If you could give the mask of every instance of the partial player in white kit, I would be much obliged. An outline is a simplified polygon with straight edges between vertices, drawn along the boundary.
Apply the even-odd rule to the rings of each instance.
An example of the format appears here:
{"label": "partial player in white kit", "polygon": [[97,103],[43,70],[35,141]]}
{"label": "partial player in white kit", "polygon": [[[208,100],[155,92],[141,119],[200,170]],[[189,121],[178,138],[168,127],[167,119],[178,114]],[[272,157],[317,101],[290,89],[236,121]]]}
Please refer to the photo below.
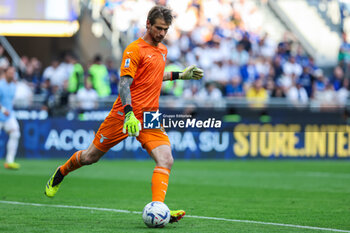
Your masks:
{"label": "partial player in white kit", "polygon": [[20,165],[15,162],[15,157],[17,152],[20,135],[19,124],[15,117],[13,110],[13,102],[16,90],[15,75],[16,69],[12,66],[8,66],[4,71],[4,77],[0,79],[0,130],[4,130],[8,135],[9,138],[7,142],[6,151],[6,160],[3,166],[8,169],[19,169]]}

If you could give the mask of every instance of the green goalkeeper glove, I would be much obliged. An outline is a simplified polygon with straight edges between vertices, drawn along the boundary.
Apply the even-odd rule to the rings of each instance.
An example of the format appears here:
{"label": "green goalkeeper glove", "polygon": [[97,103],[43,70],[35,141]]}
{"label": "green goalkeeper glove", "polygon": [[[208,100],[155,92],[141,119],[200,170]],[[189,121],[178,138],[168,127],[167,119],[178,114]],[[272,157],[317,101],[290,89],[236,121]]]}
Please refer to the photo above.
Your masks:
{"label": "green goalkeeper glove", "polygon": [[195,79],[193,80],[198,80],[202,78],[203,76],[203,70],[200,69],[194,65],[191,65],[183,70],[183,72],[179,74],[179,79],[186,80]]}
{"label": "green goalkeeper glove", "polygon": [[126,131],[128,131],[128,135],[131,136],[139,136],[139,133],[142,128],[141,129],[141,124],[140,122],[135,116],[133,112],[134,111],[129,111],[129,112],[125,114],[125,116],[123,128],[123,132],[125,135]]}

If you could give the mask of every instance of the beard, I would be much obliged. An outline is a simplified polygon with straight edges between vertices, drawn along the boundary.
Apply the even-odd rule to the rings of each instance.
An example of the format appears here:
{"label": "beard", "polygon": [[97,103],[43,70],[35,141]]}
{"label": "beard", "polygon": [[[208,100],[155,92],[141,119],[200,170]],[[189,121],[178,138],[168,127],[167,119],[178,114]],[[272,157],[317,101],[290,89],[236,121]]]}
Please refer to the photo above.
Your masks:
{"label": "beard", "polygon": [[159,43],[165,38],[162,36],[155,36],[151,38],[153,39],[152,40],[155,42]]}
{"label": "beard", "polygon": [[159,35],[155,35],[155,34],[151,32],[150,34],[153,41],[153,42],[160,43],[164,38],[164,36]]}

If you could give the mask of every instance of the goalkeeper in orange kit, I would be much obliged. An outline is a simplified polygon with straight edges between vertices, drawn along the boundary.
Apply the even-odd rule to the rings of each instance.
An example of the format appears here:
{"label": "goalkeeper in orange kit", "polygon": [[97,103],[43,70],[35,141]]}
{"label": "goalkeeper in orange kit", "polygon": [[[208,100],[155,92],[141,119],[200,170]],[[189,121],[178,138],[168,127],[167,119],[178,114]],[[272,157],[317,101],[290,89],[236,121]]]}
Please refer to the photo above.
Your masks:
{"label": "goalkeeper in orange kit", "polygon": [[[64,177],[73,171],[85,165],[89,165],[96,162],[111,148],[129,136],[135,136],[156,163],[153,173],[152,180],[152,201],[157,201],[164,202],[170,173],[173,162],[170,143],[169,139],[163,128],[159,129],[142,129],[143,117],[143,109],[148,109],[157,110],[159,107],[159,99],[161,90],[162,82],[172,80],[181,79],[186,80],[193,79],[197,80],[203,78],[203,71],[195,66],[188,67],[182,72],[164,72],[166,61],[167,49],[161,42],[164,38],[172,22],[173,18],[171,10],[163,6],[155,6],[148,13],[146,25],[147,30],[144,36],[131,43],[124,51],[121,67],[121,79],[119,85],[119,95],[113,106],[109,114],[101,125],[95,136],[92,144],[85,150],[78,151],[72,155],[70,159],[63,165],[59,166],[48,182],[45,188],[45,192],[46,196],[51,197],[55,196],[59,188]],[[170,222],[177,222],[185,215],[185,211],[181,210],[171,211],[171,217]]]}

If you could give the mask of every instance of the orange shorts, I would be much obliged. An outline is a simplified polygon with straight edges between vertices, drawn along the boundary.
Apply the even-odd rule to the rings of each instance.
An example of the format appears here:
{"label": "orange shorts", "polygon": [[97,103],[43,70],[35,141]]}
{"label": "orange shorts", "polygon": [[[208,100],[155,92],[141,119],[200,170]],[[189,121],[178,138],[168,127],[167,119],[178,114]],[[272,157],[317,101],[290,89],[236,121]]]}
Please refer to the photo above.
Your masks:
{"label": "orange shorts", "polygon": [[[104,121],[100,126],[94,138],[93,143],[97,149],[102,150],[100,151],[107,152],[111,148],[128,137],[128,133],[124,134],[122,131],[124,122],[121,120],[112,116],[109,114]],[[150,154],[153,149],[161,145],[171,145],[168,137],[163,127],[160,129],[141,129],[139,136],[135,138],[140,142],[143,148]]]}

